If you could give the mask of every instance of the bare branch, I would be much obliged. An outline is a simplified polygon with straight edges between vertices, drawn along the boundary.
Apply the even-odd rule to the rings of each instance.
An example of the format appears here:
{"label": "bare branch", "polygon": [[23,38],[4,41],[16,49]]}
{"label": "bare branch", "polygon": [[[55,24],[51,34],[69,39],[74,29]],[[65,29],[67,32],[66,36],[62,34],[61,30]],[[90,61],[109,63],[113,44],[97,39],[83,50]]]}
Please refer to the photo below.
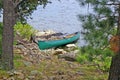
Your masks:
{"label": "bare branch", "polygon": [[16,8],[17,7],[25,1],[27,0],[13,0],[14,2],[14,7]]}

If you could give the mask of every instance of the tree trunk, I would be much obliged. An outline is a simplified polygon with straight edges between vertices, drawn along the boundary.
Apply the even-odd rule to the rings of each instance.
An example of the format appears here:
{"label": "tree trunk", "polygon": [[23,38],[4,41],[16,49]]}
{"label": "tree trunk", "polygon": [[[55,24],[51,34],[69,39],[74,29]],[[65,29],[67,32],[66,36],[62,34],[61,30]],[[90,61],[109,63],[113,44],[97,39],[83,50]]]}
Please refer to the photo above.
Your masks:
{"label": "tree trunk", "polygon": [[117,32],[117,36],[119,36],[118,47],[119,49],[115,56],[112,57],[111,66],[110,67],[109,76],[108,80],[120,80],[120,5],[119,3],[118,12],[118,20],[117,24],[118,22],[117,27],[118,25]]}
{"label": "tree trunk", "polygon": [[10,70],[14,68],[13,57],[13,45],[14,31],[13,27],[15,23],[15,12],[13,2],[12,0],[3,0],[3,10],[4,8],[3,13],[3,33],[2,37],[3,35],[2,42],[2,65],[3,69],[8,70]]}
{"label": "tree trunk", "polygon": [[113,56],[112,59],[111,66],[110,67],[109,76],[108,80],[120,80],[120,54]]}

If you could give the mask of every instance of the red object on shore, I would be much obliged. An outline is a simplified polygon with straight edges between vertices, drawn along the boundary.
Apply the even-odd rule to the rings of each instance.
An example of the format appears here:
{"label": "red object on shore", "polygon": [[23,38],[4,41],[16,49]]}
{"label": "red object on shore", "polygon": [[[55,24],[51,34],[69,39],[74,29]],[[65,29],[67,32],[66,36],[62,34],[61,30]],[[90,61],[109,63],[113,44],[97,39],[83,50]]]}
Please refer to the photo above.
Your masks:
{"label": "red object on shore", "polygon": [[118,53],[119,52],[120,42],[120,36],[116,36],[118,35],[111,37],[110,42],[110,48],[113,52]]}

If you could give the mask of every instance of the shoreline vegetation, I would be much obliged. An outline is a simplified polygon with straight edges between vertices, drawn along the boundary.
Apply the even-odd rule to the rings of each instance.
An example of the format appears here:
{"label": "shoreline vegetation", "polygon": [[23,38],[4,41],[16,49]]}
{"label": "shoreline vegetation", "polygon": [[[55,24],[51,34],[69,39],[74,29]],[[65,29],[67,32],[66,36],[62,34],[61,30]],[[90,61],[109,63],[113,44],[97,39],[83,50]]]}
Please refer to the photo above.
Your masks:
{"label": "shoreline vegetation", "polygon": [[[110,62],[112,54],[109,49],[107,49],[102,52],[99,50],[94,50],[90,47],[83,47],[81,48],[79,47],[75,44],[69,44],[65,46],[60,47],[55,49],[54,48],[45,50],[40,50],[37,45],[33,41],[29,40],[31,39],[31,35],[35,35],[39,36],[44,35],[48,35],[56,32],[50,30],[46,31],[40,31],[34,30],[31,26],[27,24],[23,25],[21,23],[17,23],[15,26],[15,30],[14,47],[14,61],[15,69],[11,71],[4,71],[0,69],[0,80],[106,80],[108,77],[108,72],[110,64]],[[88,49],[87,50],[87,51],[84,50]],[[97,54],[94,53],[98,52],[97,53]]]}

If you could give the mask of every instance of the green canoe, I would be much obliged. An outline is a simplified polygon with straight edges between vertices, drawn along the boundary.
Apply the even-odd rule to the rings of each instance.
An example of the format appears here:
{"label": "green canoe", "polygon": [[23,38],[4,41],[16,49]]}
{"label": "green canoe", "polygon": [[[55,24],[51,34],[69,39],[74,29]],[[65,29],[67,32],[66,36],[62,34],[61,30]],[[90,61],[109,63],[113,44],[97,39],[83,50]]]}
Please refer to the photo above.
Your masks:
{"label": "green canoe", "polygon": [[68,38],[61,39],[57,40],[52,40],[44,41],[38,40],[37,45],[38,43],[39,49],[41,49],[42,50],[51,48],[56,47],[57,47],[71,43],[78,40],[80,36],[80,34],[81,33],[78,32],[74,33],[74,35]]}

